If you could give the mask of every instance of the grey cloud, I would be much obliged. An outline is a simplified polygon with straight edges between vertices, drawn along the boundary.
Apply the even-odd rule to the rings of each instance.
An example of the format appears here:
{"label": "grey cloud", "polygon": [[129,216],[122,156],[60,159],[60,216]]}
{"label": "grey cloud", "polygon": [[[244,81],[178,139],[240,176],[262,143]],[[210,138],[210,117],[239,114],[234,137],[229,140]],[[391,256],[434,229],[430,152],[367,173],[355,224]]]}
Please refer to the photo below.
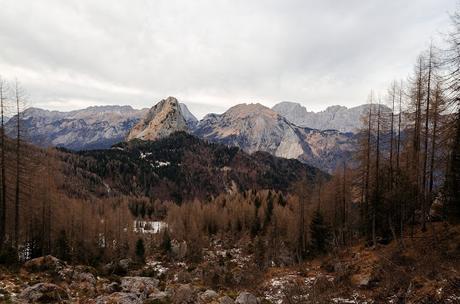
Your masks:
{"label": "grey cloud", "polygon": [[364,1],[322,1],[272,0],[246,1],[242,0],[150,1],[146,0],[130,1],[88,0],[76,1],[40,0],[3,1],[0,13],[0,73],[4,78],[19,78],[36,105],[62,109],[80,107],[90,104],[130,104],[137,107],[148,107],[156,100],[172,95],[190,104],[200,117],[207,112],[220,111],[236,103],[256,101],[271,105],[281,100],[294,100],[304,103],[308,108],[317,110],[333,104],[356,105],[365,102],[369,89],[382,90],[394,78],[404,78],[411,70],[416,55],[426,47],[431,37],[446,29],[449,23],[449,15],[456,7],[457,0],[390,1],[386,0]]}

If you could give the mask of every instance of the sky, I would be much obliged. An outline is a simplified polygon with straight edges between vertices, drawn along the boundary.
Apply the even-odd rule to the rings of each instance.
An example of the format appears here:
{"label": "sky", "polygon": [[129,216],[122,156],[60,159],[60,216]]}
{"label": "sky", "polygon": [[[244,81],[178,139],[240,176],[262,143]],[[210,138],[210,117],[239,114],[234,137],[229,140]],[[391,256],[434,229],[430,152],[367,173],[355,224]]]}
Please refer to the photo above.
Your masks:
{"label": "sky", "polygon": [[370,90],[384,92],[392,80],[407,78],[419,53],[428,48],[431,39],[440,44],[450,25],[449,14],[459,7],[459,0],[321,0],[165,0],[80,0],[76,1],[48,0],[0,0],[0,75],[7,80],[18,79],[27,94],[29,104],[48,109],[65,111],[96,105],[130,105],[136,108],[150,107],[167,96],[173,96],[184,102],[198,118],[209,112],[221,113],[234,104],[258,102],[270,107],[281,101],[293,101],[301,103],[310,111],[320,111],[331,105],[354,106],[365,103]]}

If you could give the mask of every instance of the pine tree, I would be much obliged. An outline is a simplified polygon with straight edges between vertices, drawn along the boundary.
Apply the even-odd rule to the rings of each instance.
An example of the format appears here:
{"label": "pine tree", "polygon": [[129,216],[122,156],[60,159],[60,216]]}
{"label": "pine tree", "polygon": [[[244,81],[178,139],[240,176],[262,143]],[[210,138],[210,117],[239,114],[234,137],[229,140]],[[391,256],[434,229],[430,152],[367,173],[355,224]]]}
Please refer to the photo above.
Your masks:
{"label": "pine tree", "polygon": [[139,238],[136,243],[135,252],[136,258],[137,258],[139,262],[145,262],[145,249],[144,242],[142,238]]}
{"label": "pine tree", "polygon": [[310,226],[311,240],[311,245],[314,250],[319,253],[325,252],[330,238],[330,229],[326,223],[322,214],[319,210],[316,210],[313,215]]}

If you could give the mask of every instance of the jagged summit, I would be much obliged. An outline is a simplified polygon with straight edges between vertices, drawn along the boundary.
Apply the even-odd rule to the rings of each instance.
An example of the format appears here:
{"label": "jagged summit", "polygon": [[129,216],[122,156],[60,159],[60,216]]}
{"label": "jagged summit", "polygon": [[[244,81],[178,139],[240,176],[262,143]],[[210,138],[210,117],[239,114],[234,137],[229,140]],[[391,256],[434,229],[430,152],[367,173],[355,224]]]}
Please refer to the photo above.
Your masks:
{"label": "jagged summit", "polygon": [[177,99],[173,97],[169,97],[162,100],[150,109],[144,117],[132,128],[127,137],[128,141],[133,139],[150,140],[156,140],[168,136],[177,131],[188,131],[188,126],[180,105]]}
{"label": "jagged summit", "polygon": [[[362,116],[366,114],[369,110],[369,106],[367,104],[349,108],[344,106],[336,105],[327,107],[324,111],[316,112],[308,111],[305,107],[298,103],[292,102],[281,102],[272,107],[273,110],[284,117],[291,122],[299,126],[322,130],[328,130],[333,129],[342,132],[357,132],[362,126]],[[382,111],[390,111],[390,109],[383,105],[382,107]],[[373,107],[377,107],[377,105],[373,105]]]}

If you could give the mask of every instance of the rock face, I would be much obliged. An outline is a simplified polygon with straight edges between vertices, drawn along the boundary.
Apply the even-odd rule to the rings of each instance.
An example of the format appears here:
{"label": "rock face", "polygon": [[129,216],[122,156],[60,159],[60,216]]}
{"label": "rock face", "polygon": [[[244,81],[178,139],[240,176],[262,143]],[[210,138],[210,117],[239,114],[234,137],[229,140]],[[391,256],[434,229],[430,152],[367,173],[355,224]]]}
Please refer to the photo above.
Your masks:
{"label": "rock face", "polygon": [[[355,132],[362,127],[362,116],[369,112],[369,105],[365,105],[349,108],[342,106],[330,106],[325,110],[317,113],[308,111],[305,107],[298,103],[290,102],[282,102],[275,105],[272,109],[276,112],[284,117],[291,122],[301,127],[305,127],[323,130],[337,130],[343,132]],[[391,111],[387,106],[382,106],[383,111]],[[374,105],[373,110],[377,110],[376,105]]]}
{"label": "rock face", "polygon": [[181,103],[180,102],[180,107],[184,118],[185,118],[187,125],[190,129],[193,129],[196,125],[198,123],[198,119],[191,113],[185,104]]}
{"label": "rock face", "polygon": [[180,131],[187,131],[188,129],[187,123],[177,99],[172,96],[160,101],[160,102],[150,109],[146,115],[132,128],[127,137],[127,140],[139,139],[144,140],[157,140],[166,137],[175,132]]}
{"label": "rock face", "polygon": [[[114,144],[125,140],[128,133],[147,113],[148,109],[137,110],[129,106],[96,106],[84,109],[67,112],[50,111],[37,108],[28,108],[21,115],[21,122],[23,129],[27,129],[26,136],[26,140],[36,145],[44,147],[52,146],[56,146],[74,150],[102,149],[109,148]],[[198,121],[187,108],[185,104],[180,104],[181,108],[188,125],[193,126]],[[16,116],[5,125],[5,130],[7,135],[14,138],[16,135]]]}
{"label": "rock face", "polygon": [[[44,147],[53,146],[58,146],[74,150],[95,149],[108,148],[112,145],[118,142],[123,141],[127,133],[139,120],[148,110],[136,110],[129,106],[98,106],[76,111],[66,112],[49,111],[36,108],[30,108],[24,111],[21,116],[21,124],[27,132],[27,139],[34,144]],[[11,137],[15,137],[16,127],[16,117],[9,120],[5,127],[6,134]]]}
{"label": "rock face", "polygon": [[354,135],[349,133],[342,133],[333,130],[323,131],[296,126],[285,118],[274,111],[260,104],[241,104],[231,108],[221,115],[213,114],[208,115],[200,121],[194,130],[194,134],[210,141],[217,142],[232,146],[237,146],[249,153],[264,151],[276,156],[291,159],[297,159],[329,172],[333,171],[338,164],[350,157],[354,147],[355,139]]}

